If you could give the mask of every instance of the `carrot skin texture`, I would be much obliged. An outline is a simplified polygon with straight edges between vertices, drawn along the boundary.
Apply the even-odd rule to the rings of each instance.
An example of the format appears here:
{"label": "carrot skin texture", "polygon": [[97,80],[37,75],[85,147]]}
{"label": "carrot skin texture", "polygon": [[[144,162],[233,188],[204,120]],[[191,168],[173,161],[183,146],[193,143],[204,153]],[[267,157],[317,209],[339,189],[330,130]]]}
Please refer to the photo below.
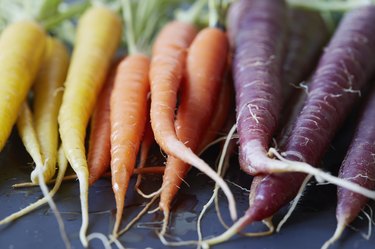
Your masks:
{"label": "carrot skin texture", "polygon": [[[58,117],[59,128],[63,149],[70,164],[76,173],[80,183],[80,194],[82,210],[82,217],[83,221],[80,232],[80,239],[84,246],[88,247],[88,242],[86,238],[86,232],[88,225],[88,176],[89,176],[84,143],[87,124],[92,113],[96,99],[102,86],[112,58],[119,43],[121,34],[121,22],[119,17],[113,12],[103,7],[93,7],[87,10],[79,20],[75,45],[65,85],[65,90],[61,107]],[[107,34],[111,32],[110,36]]]}
{"label": "carrot skin texture", "polygon": [[155,141],[153,131],[151,126],[150,117],[150,100],[148,100],[147,114],[147,118],[144,130],[144,132],[141,144],[139,160],[139,167],[141,168],[145,166],[149,152],[151,147]]}
{"label": "carrot skin texture", "polygon": [[46,35],[43,29],[36,23],[32,21],[20,21],[9,25],[1,34],[0,41],[0,73],[2,77],[0,84],[1,93],[3,97],[0,98],[0,117],[2,121],[0,132],[0,151],[2,150],[6,142],[17,119],[20,108],[25,99],[39,68],[42,61],[46,42]]}
{"label": "carrot skin texture", "polygon": [[138,54],[127,56],[118,66],[113,90],[111,96],[110,102],[111,138],[111,160],[112,186],[115,197],[117,211],[113,234],[116,235],[119,228],[123,212],[126,192],[128,188],[129,181],[134,169],[138,152],[146,123],[147,111],[147,96],[149,92],[150,86],[148,77],[150,64],[150,59],[144,55]]}
{"label": "carrot skin texture", "polygon": [[[164,138],[169,137],[176,137],[176,133],[174,125],[174,111],[177,101],[177,94],[184,71],[187,51],[197,32],[192,25],[177,21],[173,21],[165,26],[158,35],[153,47],[153,54],[150,71],[151,97],[151,102],[150,119],[156,142],[160,145],[162,149],[169,153],[172,151],[167,146]],[[155,101],[159,99],[164,101]],[[165,120],[169,122],[160,122]]]}
{"label": "carrot skin texture", "polygon": [[[45,181],[48,181],[55,175],[59,135],[58,137],[58,125],[57,118],[62,100],[62,87],[66,77],[69,63],[69,55],[65,46],[57,39],[50,37],[47,41],[46,51],[45,56],[33,87],[34,91],[34,100],[33,105],[35,129],[40,146],[43,159],[45,162],[43,173]],[[38,175],[32,172],[31,177],[33,182],[38,181]]]}
{"label": "carrot skin texture", "polygon": [[[299,113],[294,109],[300,110],[302,103],[296,105],[297,101],[302,102],[301,100],[291,100],[293,94],[299,94],[298,99],[303,96],[290,88],[289,84],[297,84],[303,80],[306,80],[308,76],[311,72],[315,63],[310,62],[316,61],[318,56],[323,49],[323,47],[328,39],[328,30],[319,13],[301,9],[291,9],[289,13],[289,19],[290,27],[288,33],[288,45],[282,72],[282,79],[284,86],[284,91],[285,105],[283,108],[283,116],[280,122],[283,127],[280,131],[281,135],[278,139],[278,145],[282,146],[292,130],[292,121]],[[251,211],[256,213],[260,210],[267,210],[262,212],[255,220],[262,220],[274,214],[281,207],[279,203],[283,205],[293,198],[298,193],[298,183],[304,180],[305,174],[283,174],[270,176],[266,175],[255,176],[250,189],[251,201]],[[283,186],[282,182],[289,183],[297,182],[297,185],[292,187],[293,191],[288,190],[289,186]],[[260,185],[259,193],[263,196],[257,196],[256,189]],[[275,197],[268,196],[268,193],[274,193]],[[273,184],[280,187],[278,188],[272,189]],[[258,198],[255,202],[256,197]]]}
{"label": "carrot skin texture", "polygon": [[[292,128],[290,134],[282,148],[287,154],[286,158],[294,160],[302,160],[312,165],[316,165],[321,159],[335,132],[349,112],[350,107],[358,97],[358,93],[345,92],[349,87],[347,82],[352,82],[353,90],[361,89],[374,70],[374,63],[367,60],[367,54],[374,53],[375,47],[375,36],[368,25],[369,21],[375,21],[375,8],[374,6],[351,11],[345,16],[328,47],[322,57],[309,86],[309,93],[303,109]],[[306,176],[302,173],[269,174],[257,187],[256,193],[264,204],[259,204],[259,208],[254,207],[248,212],[257,213],[258,219],[264,219],[271,215],[294,198]],[[329,97],[333,94],[341,94],[341,97],[330,98],[331,104],[325,102],[325,96]],[[266,213],[263,205],[269,206]],[[281,193],[285,190],[282,197],[275,193]],[[322,97],[321,101],[316,97]]]}
{"label": "carrot skin texture", "polygon": [[[225,33],[216,28],[206,28],[199,32],[190,47],[187,59],[187,65],[184,83],[182,91],[181,102],[178,108],[175,126],[178,138],[183,142],[195,153],[203,140],[200,140],[206,131],[215,110],[215,107],[221,84],[221,80],[224,74],[227,63],[227,57],[229,44]],[[164,211],[169,212],[171,203],[179,188],[183,180],[191,166],[173,156],[169,156],[166,164],[159,207]]]}
{"label": "carrot skin texture", "polygon": [[169,155],[178,158],[200,170],[219,184],[228,199],[231,218],[235,220],[237,216],[234,198],[228,186],[209,165],[200,158],[187,146],[177,137],[174,122],[174,117],[177,98],[177,93],[185,67],[186,53],[188,47],[195,36],[196,30],[192,25],[181,22],[175,21],[166,25],[159,34],[155,42],[153,49],[153,58],[151,64],[150,74],[151,92],[151,107],[150,114],[152,127],[156,141],[163,150]]}
{"label": "carrot skin texture", "polygon": [[[216,107],[208,127],[207,131],[203,134],[203,138],[197,151],[200,152],[215,139],[220,131],[225,125],[228,121],[229,114],[232,107],[234,110],[234,94],[233,83],[229,78],[225,79],[222,83],[221,88],[217,100]],[[228,130],[231,128],[227,129]]]}
{"label": "carrot skin texture", "polygon": [[[339,174],[340,178],[348,179],[369,189],[375,189],[375,161],[374,163],[375,148],[375,90],[372,90],[372,92],[361,116],[355,135],[340,169]],[[344,220],[345,225],[351,223],[357,216],[368,200],[369,199],[360,194],[352,192],[338,186],[336,216],[338,220]]]}
{"label": "carrot skin texture", "polygon": [[91,186],[95,182],[101,177],[102,177],[109,168],[111,159],[110,152],[110,134],[111,130],[110,125],[110,97],[112,92],[116,70],[112,69],[108,76],[104,85],[99,95],[94,112],[92,117],[89,143],[88,152],[89,185]]}
{"label": "carrot skin texture", "polygon": [[288,41],[282,74],[284,97],[287,100],[291,93],[296,89],[291,86],[301,83],[301,81],[306,80],[315,67],[320,55],[323,50],[323,46],[328,42],[329,36],[329,31],[324,21],[319,12],[297,8],[292,8],[289,12],[289,18]]}
{"label": "carrot skin texture", "polygon": [[314,166],[321,159],[328,147],[336,131],[342,123],[347,115],[352,105],[359,99],[359,93],[354,91],[360,91],[375,70],[375,63],[367,59],[367,55],[375,52],[375,36],[369,23],[375,20],[375,6],[370,6],[352,11],[345,16],[321,58],[315,72],[309,85],[308,95],[303,108],[294,124],[293,134],[289,137],[283,150],[287,152],[299,152],[300,159]]}
{"label": "carrot skin texture", "polygon": [[240,156],[239,156],[241,168],[246,172],[254,175],[258,170],[262,161],[254,161],[254,154],[260,153],[266,155],[270,141],[276,130],[282,103],[281,86],[281,75],[283,55],[285,48],[286,24],[286,5],[284,1],[279,1],[265,0],[267,1],[256,0],[246,1],[242,0],[235,3],[241,5],[245,13],[244,12],[237,28],[238,32],[235,38],[234,43],[233,73],[236,95],[237,128],[239,136],[240,150]]}
{"label": "carrot skin texture", "polygon": [[226,18],[227,27],[229,27],[227,31],[228,38],[230,43],[231,49],[233,49],[236,42],[236,37],[238,33],[240,24],[240,20],[242,19],[244,13],[246,12],[246,8],[243,8],[243,5],[239,3],[234,3],[229,6],[228,12]]}

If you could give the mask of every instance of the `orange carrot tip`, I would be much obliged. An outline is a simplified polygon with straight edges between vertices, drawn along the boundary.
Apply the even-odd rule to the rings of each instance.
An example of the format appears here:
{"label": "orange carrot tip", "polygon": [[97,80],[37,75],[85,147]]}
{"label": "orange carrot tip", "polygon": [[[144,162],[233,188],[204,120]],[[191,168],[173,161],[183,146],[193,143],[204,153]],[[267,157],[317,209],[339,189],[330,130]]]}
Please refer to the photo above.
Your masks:
{"label": "orange carrot tip", "polygon": [[[160,15],[167,5],[161,4],[157,1],[143,2],[124,0],[122,8],[123,17],[125,21],[127,31],[126,38],[129,54],[118,66],[113,89],[110,100],[110,112],[111,136],[110,140],[111,156],[112,187],[114,192],[117,211],[112,236],[116,239],[120,227],[123,213],[125,200],[130,178],[134,171],[137,157],[143,136],[149,109],[148,104],[148,98],[150,90],[149,76],[150,62],[150,58],[145,55],[155,29],[155,17]],[[144,27],[146,31],[142,36],[138,35],[139,27]],[[146,10],[147,14],[141,15],[133,15],[133,10],[137,13],[142,10]]]}
{"label": "orange carrot tip", "polygon": [[84,247],[88,247],[88,241],[86,235],[88,224],[88,168],[86,159],[85,142],[86,128],[100,90],[102,86],[113,56],[118,46],[120,40],[122,27],[120,18],[116,13],[104,7],[90,7],[81,17],[78,23],[76,39],[70,66],[68,72],[67,78],[64,84],[65,88],[61,107],[58,116],[59,130],[65,154],[70,164],[76,173],[80,184],[80,194],[82,213],[82,223],[80,231],[80,239]]}
{"label": "orange carrot tip", "polygon": [[137,156],[146,120],[147,112],[147,95],[149,91],[148,71],[149,69],[149,59],[145,56],[137,54],[135,55],[130,55],[123,61],[119,65],[111,97],[111,110],[110,114],[111,126],[111,162],[112,184],[115,196],[117,209],[115,227],[114,225],[113,235],[116,235],[121,222],[124,205],[125,194],[128,187],[129,181],[135,166]]}
{"label": "orange carrot tip", "polygon": [[89,182],[90,186],[96,182],[100,177],[102,177],[109,168],[110,164],[110,128],[110,97],[113,89],[113,85],[117,67],[117,65],[111,69],[106,79],[106,81],[101,91],[96,104],[94,112],[91,119],[90,137],[89,141],[88,152]]}

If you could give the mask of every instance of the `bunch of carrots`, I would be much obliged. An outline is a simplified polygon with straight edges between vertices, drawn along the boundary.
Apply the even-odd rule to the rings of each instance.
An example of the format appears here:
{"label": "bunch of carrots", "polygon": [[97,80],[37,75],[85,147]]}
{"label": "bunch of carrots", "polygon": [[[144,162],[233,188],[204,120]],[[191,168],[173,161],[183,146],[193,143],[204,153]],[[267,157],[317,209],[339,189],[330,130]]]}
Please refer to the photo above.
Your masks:
{"label": "bunch of carrots", "polygon": [[[31,185],[39,185],[45,197],[0,221],[0,225],[6,224],[48,203],[54,211],[66,248],[72,247],[53,198],[65,178],[79,179],[82,222],[79,237],[83,246],[88,248],[90,239],[98,236],[109,249],[113,241],[120,248],[118,238],[159,199],[158,209],[164,217],[157,233],[163,244],[173,246],[192,244],[205,248],[228,240],[254,222],[263,221],[270,231],[244,234],[250,237],[273,234],[272,216],[293,200],[287,217],[277,226],[279,230],[293,210],[309,180],[313,177],[319,182],[328,182],[338,186],[337,231],[321,248],[327,248],[339,238],[343,231],[358,215],[369,199],[375,199],[375,90],[372,83],[375,72],[375,62],[367,57],[375,52],[375,5],[361,2],[285,0],[242,0],[232,1],[198,0],[171,16],[171,11],[181,4],[171,0],[140,1],[130,0],[113,1],[112,5],[81,4],[75,6],[56,18],[47,12],[48,7],[57,13],[62,1],[44,0],[37,17],[10,21],[4,25],[0,38],[0,88],[4,97],[0,98],[0,150],[4,149],[14,126],[35,166],[30,174]],[[200,237],[197,241],[169,242],[166,237],[174,200],[188,173],[193,166],[215,182],[214,199],[220,187],[227,199],[229,213],[233,222],[224,233],[207,239]],[[230,153],[233,157],[238,146],[238,162],[243,173],[252,176],[248,210],[239,219],[233,193],[224,179],[224,174],[235,166],[220,163],[216,172],[200,155],[206,148],[221,140],[226,140],[221,146],[222,159]],[[116,207],[115,221],[110,235],[89,234],[89,190],[99,178],[110,176]],[[340,127],[344,124],[351,109],[360,101],[362,108],[352,142],[337,176],[320,169],[321,162]],[[127,193],[130,189],[131,176],[139,174],[133,189],[150,202],[139,215],[121,230]],[[70,50],[56,31],[59,23],[71,22],[72,15],[78,20]],[[141,189],[142,174],[163,174],[161,187],[153,193],[144,193]],[[164,165],[148,165],[153,144],[158,145],[165,158]],[[65,177],[68,164],[74,171],[74,175]],[[49,191],[46,184],[54,181],[54,187]]]}

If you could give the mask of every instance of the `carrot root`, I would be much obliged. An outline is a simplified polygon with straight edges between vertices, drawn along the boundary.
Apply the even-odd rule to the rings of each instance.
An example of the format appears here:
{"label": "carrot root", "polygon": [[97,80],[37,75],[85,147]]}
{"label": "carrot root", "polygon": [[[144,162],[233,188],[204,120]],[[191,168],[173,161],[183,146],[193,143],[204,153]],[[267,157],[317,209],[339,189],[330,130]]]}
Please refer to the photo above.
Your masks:
{"label": "carrot root", "polygon": [[343,220],[339,220],[341,221],[338,221],[336,229],[333,235],[330,239],[325,242],[321,248],[322,249],[327,249],[335,242],[340,238],[346,226],[345,221]]}
{"label": "carrot root", "polygon": [[[217,184],[215,184],[215,185],[212,196],[211,197],[208,201],[203,207],[198,217],[197,223],[197,227],[198,241],[202,241],[201,222],[202,219],[205,213],[209,207],[210,207],[214,200],[215,200],[215,208],[216,206],[218,211],[217,213],[220,221],[225,228],[229,228],[228,227],[224,222],[221,216],[218,206],[217,197],[219,188]],[[228,167],[225,161],[226,157],[225,157],[229,146],[230,140],[234,138],[234,134],[236,130],[236,126],[234,124],[226,137],[225,136],[225,141],[221,155],[219,160],[217,172],[220,175],[224,175]],[[224,166],[226,165],[227,167]]]}
{"label": "carrot root", "polygon": [[[133,175],[140,174],[163,174],[164,172],[165,166],[153,166],[149,167],[142,168],[136,169],[138,168],[134,169],[133,174]],[[12,188],[16,188],[33,187],[40,186],[36,183],[30,182],[23,182],[21,183],[14,184],[13,183]],[[62,181],[66,181],[75,180],[77,179],[77,175],[76,174],[72,174],[72,175],[63,176]],[[45,183],[47,184],[51,184],[57,181],[57,177],[56,179],[52,179],[49,181]],[[111,175],[107,173],[108,174],[104,174],[104,177],[110,177]]]}
{"label": "carrot root", "polygon": [[354,192],[361,194],[371,199],[375,199],[375,192],[368,189],[360,186],[360,185],[334,176],[319,169],[314,167],[309,164],[302,162],[289,160],[285,158],[277,152],[274,148],[270,148],[269,152],[280,160],[275,160],[265,157],[265,160],[270,160],[276,163],[271,162],[272,166],[272,173],[291,172],[300,172],[313,175],[319,183],[320,182],[326,181],[328,182],[347,189]]}
{"label": "carrot root", "polygon": [[[36,171],[37,177],[38,175],[38,180],[40,187],[40,188],[50,207],[56,218],[60,232],[63,241],[66,249],[71,249],[72,247],[65,229],[64,223],[60,213],[59,213],[58,209],[49,192],[46,184],[44,178],[44,173],[42,168],[40,168]],[[45,165],[46,167],[47,163],[48,163],[46,159]]]}
{"label": "carrot root", "polygon": [[[24,208],[0,221],[0,225],[3,225],[13,221],[29,213],[42,205],[46,204],[47,202],[47,198],[46,196]],[[61,185],[67,166],[67,161],[64,155],[63,157],[59,156],[59,157],[59,167],[58,174],[56,179],[56,183],[53,188],[49,193],[48,195],[52,198],[58,190]],[[39,184],[35,185],[39,187]]]}
{"label": "carrot root", "polygon": [[87,238],[88,241],[95,239],[98,239],[102,242],[105,249],[110,249],[112,248],[110,244],[110,242],[106,236],[104,234],[100,233],[92,233],[88,235]]}
{"label": "carrot root", "polygon": [[159,196],[157,195],[158,196],[154,196],[145,206],[132,220],[128,223],[126,227],[117,233],[117,236],[119,236],[123,234],[129,230],[135,223],[136,222],[144,215],[155,202]]}
{"label": "carrot root", "polygon": [[87,167],[81,167],[80,170],[76,170],[77,177],[79,182],[80,193],[80,197],[82,216],[82,222],[81,227],[79,233],[79,237],[81,241],[81,242],[85,248],[88,247],[88,240],[86,235],[88,227],[89,222],[88,207],[88,191],[89,187],[88,180],[87,180],[89,176],[88,169]]}
{"label": "carrot root", "polygon": [[171,139],[165,139],[167,140],[166,144],[170,144],[171,147],[174,148],[174,151],[181,151],[177,157],[183,161],[195,167],[209,177],[219,185],[228,199],[230,215],[233,221],[237,219],[237,215],[236,206],[233,194],[228,186],[225,182],[215,171],[193,152],[189,149],[187,149],[185,145],[181,142],[177,140]]}
{"label": "carrot root", "polygon": [[239,232],[245,225],[249,223],[248,218],[245,216],[244,216],[239,219],[228,229],[223,233],[220,235],[210,239],[202,241],[201,244],[202,248],[207,249],[212,245],[218,244],[227,241],[233,236]]}

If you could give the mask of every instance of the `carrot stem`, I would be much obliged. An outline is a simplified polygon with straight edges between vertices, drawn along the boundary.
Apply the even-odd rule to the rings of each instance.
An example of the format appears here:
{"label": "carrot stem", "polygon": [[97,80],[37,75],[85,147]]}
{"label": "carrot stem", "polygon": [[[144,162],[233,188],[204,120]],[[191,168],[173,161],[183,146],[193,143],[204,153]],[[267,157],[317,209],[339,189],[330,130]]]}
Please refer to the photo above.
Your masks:
{"label": "carrot stem", "polygon": [[201,14],[202,11],[207,2],[207,0],[197,0],[191,5],[189,9],[182,11],[184,10],[178,10],[175,15],[176,17],[175,19],[183,22],[190,23],[196,23]]}
{"label": "carrot stem", "polygon": [[131,8],[132,7],[130,1],[131,0],[122,0],[121,3],[122,3],[123,17],[126,24],[125,23],[127,31],[126,34],[125,32],[127,43],[128,49],[128,53],[130,54],[134,54],[138,52],[137,50],[136,43],[134,35],[134,29],[132,13]]}
{"label": "carrot stem", "polygon": [[41,21],[42,26],[47,30],[53,29],[55,27],[64,21],[71,18],[71,17],[79,15],[83,13],[90,5],[90,3],[86,1],[78,3],[72,4],[71,4],[69,8],[63,12],[56,14],[58,15],[52,16]]}

